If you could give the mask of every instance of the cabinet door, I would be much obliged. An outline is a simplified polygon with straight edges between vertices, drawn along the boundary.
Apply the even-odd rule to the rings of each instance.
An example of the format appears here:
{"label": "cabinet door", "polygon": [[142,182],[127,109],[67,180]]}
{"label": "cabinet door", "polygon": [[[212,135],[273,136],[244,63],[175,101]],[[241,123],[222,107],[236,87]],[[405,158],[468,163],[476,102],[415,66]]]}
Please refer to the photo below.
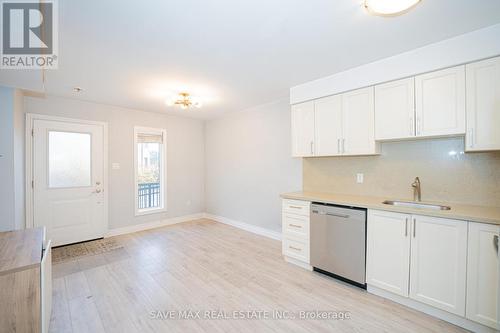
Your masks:
{"label": "cabinet door", "polygon": [[342,150],[344,155],[366,155],[378,153],[378,147],[375,142],[374,131],[374,87],[369,87],[342,94],[342,107],[343,135]]}
{"label": "cabinet door", "polygon": [[314,103],[312,101],[291,106],[292,141],[292,155],[295,157],[302,157],[313,156],[314,128]]}
{"label": "cabinet door", "polygon": [[375,136],[376,140],[389,140],[410,138],[415,136],[415,130],[414,115],[415,111],[414,78],[409,78],[401,80],[395,81],[375,86]]}
{"label": "cabinet door", "polygon": [[467,304],[466,317],[471,320],[475,321],[493,328],[500,329],[498,319],[498,314],[499,272],[498,239],[500,230],[500,226],[477,223],[469,223],[468,261],[467,270]]}
{"label": "cabinet door", "polygon": [[410,297],[416,300],[460,316],[465,316],[466,272],[467,248],[467,222],[440,218],[413,215],[412,224],[410,279]]}
{"label": "cabinet door", "polygon": [[466,81],[467,89],[467,120],[466,151],[496,150],[500,150],[500,133],[498,126],[500,123],[500,57],[466,65],[467,77]]}
{"label": "cabinet door", "polygon": [[45,333],[49,332],[49,326],[51,317],[52,309],[52,255],[51,253],[52,249],[51,245],[51,241],[49,239],[48,243],[44,244],[43,255],[41,262],[41,268],[40,272],[41,282],[41,320],[42,332]]}
{"label": "cabinet door", "polygon": [[315,101],[315,156],[326,156],[339,155],[341,152],[342,126],[342,113],[341,96],[339,95],[329,97],[320,99]]}
{"label": "cabinet door", "polygon": [[367,284],[386,290],[405,297],[408,296],[409,279],[410,241],[410,231],[411,215],[371,210],[368,212],[367,233]]}
{"label": "cabinet door", "polygon": [[416,128],[417,136],[439,136],[465,134],[465,70],[464,66],[459,66],[418,76],[415,78],[416,108]]}

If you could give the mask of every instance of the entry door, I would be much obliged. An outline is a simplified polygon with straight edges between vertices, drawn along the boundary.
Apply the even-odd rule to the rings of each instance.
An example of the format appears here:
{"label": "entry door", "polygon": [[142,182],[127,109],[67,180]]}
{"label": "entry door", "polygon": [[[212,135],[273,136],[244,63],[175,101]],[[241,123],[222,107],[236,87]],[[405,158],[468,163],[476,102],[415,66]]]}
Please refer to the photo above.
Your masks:
{"label": "entry door", "polygon": [[105,216],[104,173],[104,125],[99,125],[47,120],[34,120],[33,125],[33,217],[35,226],[46,226],[48,239],[52,240],[55,246],[88,240],[103,237],[106,230],[107,221]]}

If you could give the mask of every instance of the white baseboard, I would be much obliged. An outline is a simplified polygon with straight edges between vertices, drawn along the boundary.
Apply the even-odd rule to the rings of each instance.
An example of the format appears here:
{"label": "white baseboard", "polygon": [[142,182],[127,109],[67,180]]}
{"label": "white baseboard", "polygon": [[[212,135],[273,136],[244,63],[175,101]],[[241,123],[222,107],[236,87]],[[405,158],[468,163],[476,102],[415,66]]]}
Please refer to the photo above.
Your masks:
{"label": "white baseboard", "polygon": [[367,290],[368,292],[393,301],[427,314],[451,323],[455,325],[477,333],[493,333],[498,331],[467,319],[463,317],[441,310],[406,297],[403,297],[373,286],[368,285]]}
{"label": "white baseboard", "polygon": [[290,257],[284,256],[284,260],[289,263],[292,264],[296,265],[307,270],[312,271],[313,269],[313,267],[312,266],[308,264],[295,259]]}
{"label": "white baseboard", "polygon": [[263,236],[277,240],[281,240],[282,236],[280,232],[275,231],[260,227],[250,224],[239,221],[229,219],[225,217],[214,215],[207,213],[205,213],[204,217],[221,223],[233,226],[237,228],[257,234]]}
{"label": "white baseboard", "polygon": [[111,229],[106,233],[105,237],[111,237],[151,229],[174,224],[186,222],[202,218],[210,219],[218,222],[236,227],[243,230],[277,240],[281,240],[281,233],[279,232],[260,227],[246,223],[229,219],[224,217],[206,213],[197,213],[199,214],[194,214],[171,218],[135,225]]}
{"label": "white baseboard", "polygon": [[205,213],[199,213],[195,214],[187,215],[177,217],[160,220],[141,224],[128,226],[124,227],[111,229],[106,233],[105,237],[109,237],[142,231],[160,227],[179,223],[186,222],[206,217],[205,216]]}

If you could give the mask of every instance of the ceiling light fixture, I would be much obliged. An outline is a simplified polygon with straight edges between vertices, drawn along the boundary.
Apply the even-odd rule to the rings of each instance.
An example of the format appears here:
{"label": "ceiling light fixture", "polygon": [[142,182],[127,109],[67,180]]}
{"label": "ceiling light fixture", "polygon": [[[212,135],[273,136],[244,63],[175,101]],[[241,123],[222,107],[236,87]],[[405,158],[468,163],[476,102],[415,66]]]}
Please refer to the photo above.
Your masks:
{"label": "ceiling light fixture", "polygon": [[364,5],[367,11],[372,14],[382,16],[396,16],[405,13],[411,9],[418,4],[422,0],[364,0]]}
{"label": "ceiling light fixture", "polygon": [[168,106],[172,106],[177,105],[181,107],[182,109],[186,109],[193,106],[199,109],[202,105],[202,103],[192,96],[190,96],[190,94],[186,92],[183,92],[179,93],[177,98],[165,101]]}

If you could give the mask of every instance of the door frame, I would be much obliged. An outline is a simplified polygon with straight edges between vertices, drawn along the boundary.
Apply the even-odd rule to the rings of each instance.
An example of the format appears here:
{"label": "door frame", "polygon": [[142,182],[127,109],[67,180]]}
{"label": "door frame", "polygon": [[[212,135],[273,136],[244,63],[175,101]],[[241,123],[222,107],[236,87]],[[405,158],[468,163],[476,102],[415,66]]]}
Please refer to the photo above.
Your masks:
{"label": "door frame", "polygon": [[26,113],[25,140],[25,207],[26,229],[34,227],[34,217],[33,213],[34,201],[34,189],[32,185],[33,177],[33,138],[34,120],[43,120],[65,122],[70,122],[74,123],[101,126],[103,129],[103,173],[104,207],[104,237],[109,230],[108,215],[109,190],[108,179],[108,123],[104,122],[70,118],[31,113]]}

